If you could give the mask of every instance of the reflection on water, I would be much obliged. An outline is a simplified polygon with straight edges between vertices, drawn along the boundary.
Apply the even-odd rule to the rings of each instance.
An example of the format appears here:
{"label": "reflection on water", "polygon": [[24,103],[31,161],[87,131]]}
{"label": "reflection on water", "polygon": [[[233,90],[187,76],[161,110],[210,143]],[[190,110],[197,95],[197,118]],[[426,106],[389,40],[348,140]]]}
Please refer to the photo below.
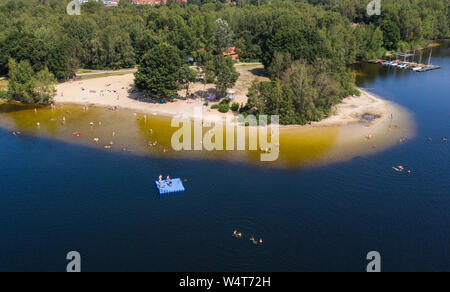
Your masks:
{"label": "reflection on water", "polygon": [[[40,107],[12,104],[1,104],[0,109],[0,125],[11,131],[19,131],[24,135],[42,136],[109,151],[118,151],[155,157],[169,158],[220,159],[239,161],[244,161],[254,164],[287,167],[298,167],[346,160],[356,156],[372,152],[375,148],[367,146],[363,135],[356,136],[341,127],[329,127],[317,128],[307,127],[281,128],[280,133],[280,152],[279,159],[274,163],[260,162],[262,151],[174,151],[171,146],[172,135],[178,128],[172,128],[170,118],[153,115],[145,115],[124,110],[118,111],[109,110],[104,108],[92,107],[86,110],[83,106],[71,105],[58,105],[55,110],[48,107]],[[380,149],[386,148],[387,144],[392,145],[402,135],[388,135],[387,126],[382,135],[377,136]],[[204,127],[203,134],[207,133],[211,128]],[[248,128],[247,130],[246,149],[248,149]],[[224,144],[226,144],[226,131],[224,131]],[[364,128],[364,123],[355,127]],[[366,145],[358,149],[357,144]],[[361,129],[357,129],[356,133],[361,133]],[[258,149],[264,148],[258,145]]]}

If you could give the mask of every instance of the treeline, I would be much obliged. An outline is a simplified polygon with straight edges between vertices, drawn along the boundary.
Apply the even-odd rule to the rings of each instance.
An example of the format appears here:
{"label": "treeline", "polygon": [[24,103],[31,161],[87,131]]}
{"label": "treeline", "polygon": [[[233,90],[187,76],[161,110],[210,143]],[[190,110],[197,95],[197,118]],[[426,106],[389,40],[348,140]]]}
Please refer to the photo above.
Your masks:
{"label": "treeline", "polygon": [[[369,17],[365,11],[369,0],[302,0],[298,1],[258,0],[243,0],[229,4],[225,1],[193,0],[186,4],[175,3],[162,6],[132,5],[130,0],[121,0],[119,7],[106,7],[100,2],[91,1],[82,5],[81,16],[68,16],[65,10],[69,1],[53,0],[0,0],[0,75],[9,74],[8,62],[11,57],[19,62],[26,60],[35,73],[47,69],[58,79],[64,79],[73,75],[78,68],[99,69],[114,69],[132,67],[150,59],[148,53],[163,43],[175,48],[182,64],[191,57],[204,69],[209,81],[215,82],[222,94],[236,77],[234,72],[220,69],[217,64],[224,62],[216,57],[230,46],[234,46],[242,61],[262,61],[273,80],[270,86],[276,89],[281,86],[285,95],[292,99],[286,103],[277,103],[280,112],[296,111],[285,122],[302,123],[323,118],[330,112],[332,106],[346,96],[355,93],[352,75],[346,67],[358,59],[369,59],[379,57],[386,51],[423,44],[427,40],[448,36],[448,0],[382,0],[382,15]],[[269,94],[269,84],[255,85],[251,101],[246,109],[259,113],[272,112],[273,104],[264,106],[256,101],[259,95],[262,100],[273,101],[274,97],[263,99],[262,94]],[[326,85],[307,79],[300,79],[305,85],[294,90],[298,72],[305,72],[324,79]],[[153,84],[147,75],[141,81],[140,85]],[[177,79],[174,71],[172,80],[183,80],[180,74]],[[326,91],[317,88],[325,85]]]}
{"label": "treeline", "polygon": [[309,3],[321,6],[328,10],[335,11],[346,17],[351,21],[355,28],[354,34],[357,41],[357,57],[364,60],[379,57],[387,50],[396,51],[404,51],[427,45],[430,40],[442,39],[450,37],[450,8],[448,0],[381,0],[381,14],[370,16],[367,12],[367,7],[371,0],[308,0]]}
{"label": "treeline", "polygon": [[[0,74],[5,75],[8,71],[7,64],[10,57],[20,61],[27,58],[36,72],[46,67],[60,79],[70,76],[77,68],[112,69],[131,67],[138,64],[145,53],[163,41],[179,48],[183,58],[195,57],[200,49],[213,50],[217,48],[216,36],[217,28],[216,20],[220,18],[228,22],[233,33],[232,40],[242,60],[253,61],[262,60],[266,66],[270,63],[276,50],[288,50],[295,60],[300,56],[310,61],[318,57],[326,57],[330,50],[352,52],[345,55],[347,64],[354,57],[366,59],[378,56],[386,49],[391,50],[423,44],[428,40],[449,36],[449,9],[447,0],[382,0],[382,14],[378,16],[368,16],[366,10],[369,0],[340,0],[266,1],[240,1],[236,4],[197,0],[184,4],[171,4],[167,6],[131,5],[131,0],[122,0],[120,6],[107,8],[99,2],[92,1],[82,5],[82,16],[70,16],[65,12],[68,1],[54,0],[0,0]],[[345,46],[330,44],[340,40],[346,37]]]}

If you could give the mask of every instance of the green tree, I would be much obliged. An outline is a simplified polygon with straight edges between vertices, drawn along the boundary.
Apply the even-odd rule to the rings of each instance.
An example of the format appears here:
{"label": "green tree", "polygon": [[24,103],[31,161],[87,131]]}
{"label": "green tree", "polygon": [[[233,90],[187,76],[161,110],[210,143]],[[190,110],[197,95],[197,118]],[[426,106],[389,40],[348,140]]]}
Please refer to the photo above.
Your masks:
{"label": "green tree", "polygon": [[238,79],[240,75],[236,70],[234,66],[233,60],[229,57],[224,57],[219,55],[214,58],[215,74],[215,80],[214,82],[216,86],[216,90],[219,97],[225,96],[228,89],[233,87]]}
{"label": "green tree", "polygon": [[233,42],[233,32],[229,26],[228,22],[220,18],[216,20],[217,27],[216,36],[216,48],[219,52],[228,51],[228,49],[232,46]]}
{"label": "green tree", "polygon": [[268,67],[268,72],[272,79],[276,78],[281,79],[283,74],[287,68],[292,62],[292,59],[290,54],[288,53],[276,52],[269,68]]}
{"label": "green tree", "polygon": [[392,50],[396,49],[398,42],[401,40],[400,31],[398,27],[393,21],[389,20],[383,20],[380,27],[383,33],[383,35],[384,47],[388,50]]}
{"label": "green tree", "polygon": [[34,72],[29,62],[25,60],[18,63],[13,59],[10,59],[8,64],[9,70],[9,74],[8,93],[9,97],[13,100],[18,101],[25,103],[34,103],[33,91],[35,86]]}
{"label": "green tree", "polygon": [[35,77],[35,87],[33,92],[34,94],[34,98],[35,102],[40,103],[46,104],[52,101],[54,95],[56,91],[55,87],[56,81],[53,74],[47,69],[49,68],[45,68],[38,72]]}
{"label": "green tree", "polygon": [[177,90],[177,84],[180,80],[180,72],[182,65],[181,59],[179,55],[179,51],[176,47],[163,43],[158,45],[144,55],[139,66],[138,72],[135,73],[135,82],[137,89],[149,93],[154,96],[161,98],[166,98],[175,94]]}
{"label": "green tree", "polygon": [[47,104],[52,101],[55,90],[54,84],[55,86],[56,81],[52,73],[46,68],[36,74],[34,72],[29,62],[26,60],[17,63],[14,59],[10,59],[9,64],[9,75],[10,79],[8,85],[8,94],[11,99],[17,101],[24,103],[36,103]]}
{"label": "green tree", "polygon": [[180,76],[179,78],[179,82],[186,90],[186,96],[187,98],[190,94],[189,89],[190,89],[190,85],[197,76],[197,71],[196,71],[192,69],[186,64],[184,65],[183,65],[179,72]]}

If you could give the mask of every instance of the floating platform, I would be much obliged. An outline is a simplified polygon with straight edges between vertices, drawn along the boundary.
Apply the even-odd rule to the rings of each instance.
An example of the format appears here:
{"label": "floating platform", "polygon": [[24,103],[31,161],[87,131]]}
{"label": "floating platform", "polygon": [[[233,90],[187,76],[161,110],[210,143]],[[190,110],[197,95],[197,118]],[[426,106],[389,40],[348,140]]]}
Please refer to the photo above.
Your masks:
{"label": "floating platform", "polygon": [[160,183],[157,181],[155,182],[160,195],[174,193],[183,192],[186,190],[185,189],[181,180],[182,179],[176,178],[178,179],[172,179],[170,184],[165,180]]}
{"label": "floating platform", "polygon": [[441,68],[440,66],[428,65],[426,66],[421,69],[417,70],[417,72],[425,72],[433,70],[436,70]]}
{"label": "floating platform", "polygon": [[400,69],[411,70],[415,72],[426,72],[434,70],[441,69],[441,67],[440,66],[432,65],[418,64],[413,62],[409,62],[397,60],[393,61],[375,60],[370,60],[372,61],[368,61],[368,63],[375,64],[383,64],[381,65]]}

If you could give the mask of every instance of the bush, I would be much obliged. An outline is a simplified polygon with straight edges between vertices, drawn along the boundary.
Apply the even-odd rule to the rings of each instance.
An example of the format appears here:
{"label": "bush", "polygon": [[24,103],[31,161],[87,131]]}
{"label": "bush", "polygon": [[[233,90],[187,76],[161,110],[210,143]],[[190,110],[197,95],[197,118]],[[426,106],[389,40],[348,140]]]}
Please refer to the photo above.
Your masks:
{"label": "bush", "polygon": [[251,108],[250,107],[247,103],[246,105],[240,108],[239,111],[241,114],[245,114],[249,112]]}
{"label": "bush", "polygon": [[219,104],[215,104],[211,106],[211,109],[219,109]]}
{"label": "bush", "polygon": [[228,104],[229,105],[231,101],[231,99],[227,97],[228,98],[224,98],[220,103],[221,104]]}
{"label": "bush", "polygon": [[1,89],[0,90],[0,100],[6,100],[8,99],[8,95],[7,92]]}
{"label": "bush", "polygon": [[219,112],[224,113],[225,113],[229,112],[230,108],[230,105],[226,103],[221,103],[218,107]]}
{"label": "bush", "polygon": [[238,112],[240,107],[241,106],[237,103],[233,103],[231,107],[231,110],[234,112]]}

